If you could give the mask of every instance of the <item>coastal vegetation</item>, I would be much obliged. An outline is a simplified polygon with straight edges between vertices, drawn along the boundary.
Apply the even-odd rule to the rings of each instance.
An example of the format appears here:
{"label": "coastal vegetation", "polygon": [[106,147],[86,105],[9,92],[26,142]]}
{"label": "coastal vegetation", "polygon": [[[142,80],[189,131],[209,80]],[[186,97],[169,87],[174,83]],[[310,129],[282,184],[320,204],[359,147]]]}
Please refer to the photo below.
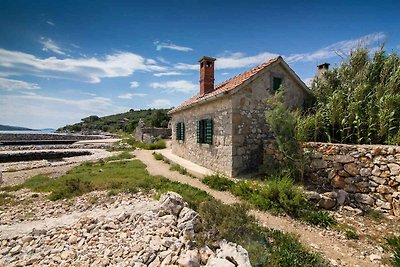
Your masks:
{"label": "coastal vegetation", "polygon": [[112,133],[125,132],[132,132],[136,127],[140,119],[142,118],[147,126],[152,127],[167,127],[170,119],[167,113],[168,113],[169,109],[158,109],[136,110],[131,109],[130,111],[123,113],[107,116],[101,117],[94,115],[81,119],[81,122],[72,125],[68,125],[58,129],[57,131],[62,132],[108,132]]}
{"label": "coastal vegetation", "polygon": [[400,144],[400,87],[400,56],[394,52],[388,55],[383,47],[374,53],[364,48],[360,48],[352,52],[349,58],[338,66],[324,73],[323,78],[314,81],[311,92],[315,101],[306,112],[305,116],[298,119],[298,131],[305,141],[315,141],[354,144]]}

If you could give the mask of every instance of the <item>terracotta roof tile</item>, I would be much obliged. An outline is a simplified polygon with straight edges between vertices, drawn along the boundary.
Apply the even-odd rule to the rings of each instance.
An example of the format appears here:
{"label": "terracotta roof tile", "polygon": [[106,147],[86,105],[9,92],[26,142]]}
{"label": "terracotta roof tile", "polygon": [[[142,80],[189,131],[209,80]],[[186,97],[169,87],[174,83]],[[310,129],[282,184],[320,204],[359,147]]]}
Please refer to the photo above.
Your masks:
{"label": "terracotta roof tile", "polygon": [[212,92],[202,95],[199,93],[192,97],[170,111],[171,114],[186,107],[193,104],[220,94],[226,92],[228,92],[234,89],[249,79],[262,70],[266,67],[277,61],[281,57],[277,57],[266,62],[258,66],[243,73],[237,75],[215,86],[214,90]]}

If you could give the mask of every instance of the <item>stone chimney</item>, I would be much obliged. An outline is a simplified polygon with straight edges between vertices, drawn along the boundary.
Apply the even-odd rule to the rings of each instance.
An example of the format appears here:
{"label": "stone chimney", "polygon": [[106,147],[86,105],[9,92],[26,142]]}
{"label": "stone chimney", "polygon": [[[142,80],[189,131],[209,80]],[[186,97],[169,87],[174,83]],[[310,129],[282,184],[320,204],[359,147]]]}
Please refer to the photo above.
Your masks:
{"label": "stone chimney", "polygon": [[200,66],[200,95],[203,95],[212,92],[214,89],[214,61],[217,59],[213,58],[204,56],[199,60]]}
{"label": "stone chimney", "polygon": [[317,70],[316,77],[317,79],[321,79],[323,78],[323,74],[328,70],[329,70],[329,65],[331,64],[327,63],[323,63],[318,65],[317,66]]}

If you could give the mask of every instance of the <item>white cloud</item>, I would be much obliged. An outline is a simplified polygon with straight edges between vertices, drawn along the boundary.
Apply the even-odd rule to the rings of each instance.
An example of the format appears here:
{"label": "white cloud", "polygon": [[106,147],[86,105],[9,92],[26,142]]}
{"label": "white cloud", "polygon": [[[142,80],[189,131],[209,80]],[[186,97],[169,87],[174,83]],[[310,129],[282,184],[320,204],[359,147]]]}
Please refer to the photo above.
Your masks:
{"label": "white cloud", "polygon": [[185,75],[185,74],[181,72],[172,71],[168,72],[164,72],[152,74],[157,77],[168,76],[172,76]]}
{"label": "white cloud", "polygon": [[42,77],[62,78],[76,80],[81,80],[92,83],[99,83],[102,78],[123,77],[129,76],[135,72],[140,70],[147,71],[165,71],[166,67],[155,65],[149,65],[145,63],[145,58],[136,54],[128,52],[117,52],[111,55],[107,55],[103,58],[73,58],[59,59],[55,57],[51,57],[42,59],[30,54],[22,52],[6,50],[0,48],[0,71],[12,72],[27,75],[32,75]]}
{"label": "white cloud", "polygon": [[165,99],[157,99],[155,100],[151,103],[148,105],[148,107],[153,108],[168,108],[172,107],[172,105],[170,101],[171,100]]}
{"label": "white cloud", "polygon": [[40,40],[40,42],[43,46],[42,50],[48,52],[53,52],[60,55],[66,55],[66,54],[52,39],[48,38],[41,37]]}
{"label": "white cloud", "polygon": [[70,123],[79,122],[81,118],[96,114],[102,116],[126,111],[130,108],[115,105],[111,99],[103,97],[95,97],[84,99],[69,99],[45,96],[30,93],[32,94],[14,95],[3,95],[0,99],[0,114],[3,114],[0,118],[0,124],[21,125],[28,127],[34,128],[57,127],[65,125],[65,123]]}
{"label": "white cloud", "polygon": [[153,65],[154,65],[158,63],[153,59],[146,59],[146,64]]}
{"label": "white cloud", "polygon": [[131,81],[133,82],[130,82],[130,88],[135,88],[139,87],[140,83],[139,85],[139,82],[135,81]]}
{"label": "white cloud", "polygon": [[49,24],[49,25],[54,27],[55,25],[55,23],[49,20],[45,22],[48,24]]}
{"label": "white cloud", "polygon": [[[309,53],[294,54],[289,56],[285,57],[285,60],[290,63],[298,62],[302,62],[317,61],[337,56],[338,54],[343,55],[349,55],[351,51],[358,47],[366,47],[379,45],[381,43],[386,39],[386,35],[382,32],[378,32],[363,36],[359,38],[355,39],[341,41],[320,49],[316,51]],[[374,47],[370,48],[374,50]]]}
{"label": "white cloud", "polygon": [[230,74],[227,72],[225,72],[221,74],[221,75],[225,76]]}
{"label": "white cloud", "polygon": [[177,63],[175,66],[176,69],[181,70],[199,70],[199,65],[197,64],[191,64],[181,63]]}
{"label": "white cloud", "polygon": [[189,47],[181,46],[168,42],[161,42],[157,41],[153,43],[156,45],[156,49],[157,51],[161,51],[163,49],[168,49],[173,50],[180,51],[184,52],[193,51],[193,49]]}
{"label": "white cloud", "polygon": [[169,93],[177,92],[188,93],[192,93],[198,90],[198,85],[194,84],[190,81],[184,80],[175,80],[177,81],[158,82],[152,83],[151,82],[150,87],[154,88],[158,88],[167,89],[166,92]]}
{"label": "white cloud", "polygon": [[303,79],[303,82],[309,87],[311,87],[312,83],[314,79],[314,77],[311,77]]}
{"label": "white cloud", "polygon": [[123,99],[131,99],[136,96],[137,97],[142,97],[147,96],[147,94],[141,93],[125,93],[127,94],[119,95],[118,98]]}
{"label": "white cloud", "polygon": [[12,79],[0,78],[0,91],[1,89],[9,91],[17,90],[21,90],[28,89],[26,90],[36,89],[40,89],[39,85],[34,83],[25,82],[25,81],[16,80]]}
{"label": "white cloud", "polygon": [[[374,51],[379,43],[384,41],[386,39],[386,35],[382,32],[378,32],[363,36],[359,38],[355,39],[341,41],[320,49],[316,51],[308,53],[301,53],[284,56],[285,60],[289,63],[301,62],[318,61],[336,56],[338,54],[347,55],[354,49],[361,46],[376,46],[374,47],[370,47],[371,51]],[[224,69],[235,69],[252,67],[263,63],[280,55],[270,52],[264,52],[251,56],[247,56],[243,53],[238,52],[232,53],[227,52],[222,56],[217,58],[215,69],[219,70]],[[198,70],[200,65],[196,64],[176,63],[175,69],[182,70]]]}

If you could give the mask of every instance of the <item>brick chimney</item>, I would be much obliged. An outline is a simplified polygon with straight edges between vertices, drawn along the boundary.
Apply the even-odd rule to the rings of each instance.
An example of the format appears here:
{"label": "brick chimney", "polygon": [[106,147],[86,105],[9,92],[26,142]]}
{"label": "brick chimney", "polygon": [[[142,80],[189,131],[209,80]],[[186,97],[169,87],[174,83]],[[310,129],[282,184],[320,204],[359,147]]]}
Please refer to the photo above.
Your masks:
{"label": "brick chimney", "polygon": [[217,59],[213,58],[204,56],[199,60],[200,66],[200,95],[203,95],[212,92],[214,89],[214,61]]}
{"label": "brick chimney", "polygon": [[323,77],[323,73],[327,71],[328,69],[329,71],[329,65],[331,64],[327,63],[325,63],[317,65],[317,69],[316,78],[318,79],[322,79]]}

